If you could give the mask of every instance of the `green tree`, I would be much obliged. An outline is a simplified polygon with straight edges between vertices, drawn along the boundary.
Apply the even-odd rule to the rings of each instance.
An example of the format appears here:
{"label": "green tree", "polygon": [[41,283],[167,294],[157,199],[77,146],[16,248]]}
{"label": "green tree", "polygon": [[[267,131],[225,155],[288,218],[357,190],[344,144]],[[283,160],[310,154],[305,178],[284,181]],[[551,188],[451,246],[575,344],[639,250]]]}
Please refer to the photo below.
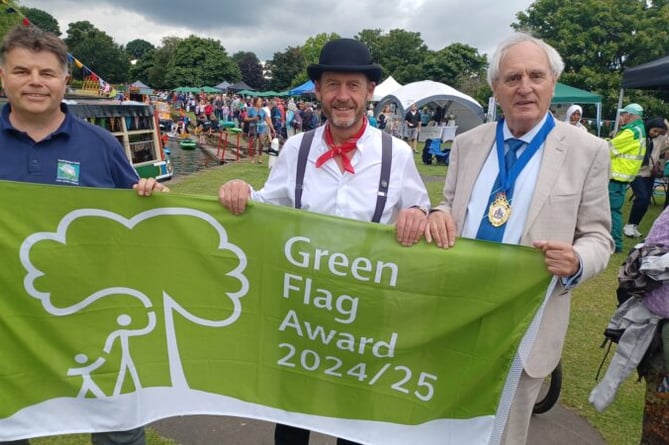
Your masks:
{"label": "green tree", "polygon": [[0,38],[4,37],[7,32],[16,25],[21,23],[21,15],[16,11],[20,10],[18,1],[7,0],[7,3],[0,3]]}
{"label": "green tree", "polygon": [[[243,81],[248,85],[257,90],[264,90],[266,83],[263,73],[263,68],[255,53],[241,51],[233,54],[232,58],[239,68]],[[228,79],[220,79],[224,81]]]}
{"label": "green tree", "polygon": [[125,47],[125,51],[132,60],[140,59],[150,52],[150,51],[155,49],[154,45],[147,41],[142,39],[136,39],[127,43]]}
{"label": "green tree", "polygon": [[459,78],[478,78],[485,77],[485,70],[487,66],[487,60],[485,56],[480,55],[476,49],[465,44],[459,43],[454,43],[438,51],[433,52],[429,52],[423,64],[423,72],[425,77],[432,80],[448,84],[459,89],[457,82]]}
{"label": "green tree", "polygon": [[460,43],[454,43],[438,51],[429,51],[424,61],[422,73],[425,78],[444,83],[475,98],[485,105],[492,90],[487,85],[486,76],[487,60],[485,55],[480,55],[476,49],[468,45]]}
{"label": "green tree", "polygon": [[384,37],[381,29],[364,29],[358,33],[355,38],[365,44],[369,49],[372,55],[372,59],[377,63],[382,64],[382,53],[383,41]]}
{"label": "green tree", "polygon": [[[308,76],[306,72],[307,65],[318,63],[321,50],[326,43],[333,40],[341,38],[337,33],[321,33],[307,39],[304,44],[300,49],[301,56],[303,63],[298,70],[297,65],[293,71],[296,75],[286,84],[285,79],[277,80],[273,79],[273,89],[284,89],[293,86],[300,85],[308,80]],[[292,54],[285,54],[290,58],[298,55],[294,53]],[[274,73],[271,74],[274,78]]]}
{"label": "green tree", "polygon": [[98,29],[88,21],[81,21],[69,24],[65,41],[71,54],[97,75],[106,81],[112,83],[127,82],[130,63],[127,55],[120,45],[116,44],[111,36]]}
{"label": "green tree", "polygon": [[[306,65],[318,63],[320,53],[323,47],[327,42],[341,38],[337,33],[320,33],[315,36],[307,38],[302,48],[302,52]],[[306,73],[304,79],[306,81]]]}
{"label": "green tree", "polygon": [[51,32],[60,37],[61,33],[57,20],[51,15],[49,13],[39,9],[31,8],[22,8],[22,12],[31,23],[39,28],[44,31]]}
{"label": "green tree", "polygon": [[302,48],[296,47],[289,47],[283,52],[278,52],[274,53],[272,60],[268,61],[265,68],[270,74],[269,88],[279,92],[299,85],[307,80],[306,69],[306,64]]}
{"label": "green tree", "polygon": [[[565,72],[561,80],[573,86],[598,92],[604,98],[604,115],[612,118],[615,114],[622,73],[625,69],[648,61],[663,55],[669,46],[669,35],[666,24],[669,19],[669,7],[666,1],[624,0],[537,0],[528,9],[517,14],[517,22],[511,25],[515,30],[527,30],[546,41],[556,48],[565,61]],[[647,105],[656,103],[647,93],[639,91],[625,93],[631,98]]]}
{"label": "green tree", "polygon": [[228,79],[232,82],[241,79],[241,74],[239,68],[229,56],[220,41],[209,38],[205,39],[192,35],[177,43],[171,58],[165,67],[165,82],[170,87],[176,87],[180,85],[195,86],[215,85],[222,79]]}
{"label": "green tree", "polygon": [[387,74],[391,74],[397,81],[403,84],[424,79],[423,72],[423,63],[429,52],[419,32],[412,32],[401,29],[393,29],[386,35],[381,36],[378,43],[378,63],[381,64]]}
{"label": "green tree", "polygon": [[141,58],[136,60],[134,64],[131,64],[129,71],[129,79],[134,80],[141,80],[147,82],[151,87],[152,85],[149,80],[151,71],[155,68],[155,54],[156,50],[150,50]]}
{"label": "green tree", "polygon": [[174,36],[168,36],[161,39],[162,46],[144,57],[140,66],[133,73],[137,74],[133,77],[140,75],[142,69],[146,69],[146,82],[154,88],[163,89],[167,89],[186,85],[169,85],[165,79],[165,68],[172,58],[177,46],[184,39]]}

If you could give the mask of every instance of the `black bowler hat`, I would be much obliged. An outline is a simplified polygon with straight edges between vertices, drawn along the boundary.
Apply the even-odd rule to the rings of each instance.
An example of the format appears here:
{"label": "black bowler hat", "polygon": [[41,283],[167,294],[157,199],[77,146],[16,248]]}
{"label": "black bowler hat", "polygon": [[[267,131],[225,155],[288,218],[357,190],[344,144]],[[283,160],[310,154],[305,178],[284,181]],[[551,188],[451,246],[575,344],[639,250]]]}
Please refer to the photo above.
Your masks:
{"label": "black bowler hat", "polygon": [[327,71],[342,72],[350,72],[363,73],[373,82],[378,83],[381,77],[381,68],[378,64],[373,64],[371,55],[366,45],[361,42],[354,39],[344,38],[330,41],[324,45],[321,51],[318,64],[312,64],[307,67],[307,71],[311,80],[319,80],[323,72]]}

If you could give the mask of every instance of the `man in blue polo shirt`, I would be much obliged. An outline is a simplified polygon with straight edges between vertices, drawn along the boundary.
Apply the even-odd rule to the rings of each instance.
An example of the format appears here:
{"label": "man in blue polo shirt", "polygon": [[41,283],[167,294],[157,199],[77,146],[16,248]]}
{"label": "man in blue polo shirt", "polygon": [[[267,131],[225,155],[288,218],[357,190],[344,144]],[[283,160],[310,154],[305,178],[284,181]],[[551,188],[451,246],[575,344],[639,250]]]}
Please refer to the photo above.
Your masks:
{"label": "man in blue polo shirt", "polygon": [[[140,179],[126,157],[122,146],[111,134],[72,115],[62,103],[69,77],[68,70],[67,48],[62,40],[50,33],[46,33],[34,27],[17,26],[6,35],[0,47],[0,79],[9,102],[0,112],[0,179],[47,184],[113,188],[134,188],[139,196],[149,196],[154,191],[168,191],[168,188],[152,179]],[[93,445],[145,445],[144,429],[140,427],[129,431],[92,434]],[[29,444],[27,439],[8,443],[18,445]]]}

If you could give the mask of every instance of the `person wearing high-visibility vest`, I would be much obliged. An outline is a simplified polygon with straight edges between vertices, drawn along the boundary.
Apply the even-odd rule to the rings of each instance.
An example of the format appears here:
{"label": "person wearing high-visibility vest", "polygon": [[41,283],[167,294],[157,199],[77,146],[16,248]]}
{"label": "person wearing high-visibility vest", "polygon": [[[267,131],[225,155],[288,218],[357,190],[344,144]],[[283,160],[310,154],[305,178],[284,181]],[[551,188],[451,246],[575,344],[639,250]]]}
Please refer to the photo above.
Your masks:
{"label": "person wearing high-visibility vest", "polygon": [[642,118],[644,110],[640,104],[632,103],[620,110],[620,121],[622,125],[616,136],[609,141],[611,160],[611,169],[609,185],[609,196],[612,219],[611,234],[615,242],[615,252],[623,252],[623,226],[622,209],[625,199],[626,192],[629,185],[635,178],[639,172],[646,152],[646,135]]}

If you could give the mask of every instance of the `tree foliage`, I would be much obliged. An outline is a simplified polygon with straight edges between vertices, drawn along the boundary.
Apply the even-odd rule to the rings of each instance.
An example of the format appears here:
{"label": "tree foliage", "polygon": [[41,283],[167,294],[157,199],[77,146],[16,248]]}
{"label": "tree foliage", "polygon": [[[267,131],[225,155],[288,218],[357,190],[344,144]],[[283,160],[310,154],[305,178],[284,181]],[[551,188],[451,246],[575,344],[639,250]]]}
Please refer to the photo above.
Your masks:
{"label": "tree foliage", "polygon": [[283,52],[278,52],[274,53],[272,60],[267,63],[266,70],[270,73],[270,77],[269,87],[273,90],[278,91],[282,91],[299,85],[307,80],[305,59],[302,48],[296,47],[289,47]]}
{"label": "tree foliage", "polygon": [[[615,115],[622,74],[625,69],[664,55],[669,47],[669,34],[666,24],[669,19],[669,7],[666,1],[622,0],[536,0],[528,9],[517,14],[517,22],[511,26],[517,30],[527,30],[546,41],[557,49],[565,61],[565,72],[561,80],[573,86],[597,92],[603,96],[606,116]],[[629,97],[642,103],[652,112],[664,111],[647,105],[656,103],[645,92],[628,92]]]}
{"label": "tree foliage", "polygon": [[65,41],[71,54],[79,60],[97,75],[106,81],[115,83],[127,81],[130,63],[127,55],[120,45],[116,44],[112,38],[104,32],[98,29],[88,21],[80,21],[69,24]]}
{"label": "tree foliage", "polygon": [[444,83],[453,87],[477,99],[482,103],[486,103],[491,91],[486,82],[486,76],[487,60],[485,55],[480,55],[476,49],[468,45],[460,43],[455,43],[437,51],[430,51],[423,62],[422,74],[424,78]]}
{"label": "tree foliage", "polygon": [[146,54],[155,49],[154,45],[147,41],[142,39],[134,39],[126,44],[125,49],[126,52],[131,59],[139,59],[145,56]]}
{"label": "tree foliage", "polygon": [[304,59],[306,65],[318,63],[320,53],[323,47],[327,42],[341,38],[341,36],[336,33],[320,33],[315,36],[307,38],[307,39],[302,47],[302,52]]}
{"label": "tree foliage", "polygon": [[[174,36],[168,36],[161,39],[162,46],[149,54],[142,60],[140,66],[136,68],[136,74],[132,78],[145,78],[147,83],[154,88],[163,89],[174,88],[165,79],[165,67],[172,58],[175,50],[182,38]],[[146,70],[146,77],[141,76],[141,70]]]}
{"label": "tree foliage", "polygon": [[155,66],[155,59],[154,59],[156,50],[154,49],[148,52],[141,58],[136,60],[136,62],[130,66],[129,73],[129,79],[140,80],[147,82],[150,86],[154,86],[150,81],[150,74]]}
{"label": "tree foliage", "polygon": [[[263,73],[263,68],[257,56],[252,52],[240,51],[232,55],[232,58],[237,65],[240,71],[242,79],[245,83],[253,88],[261,91],[265,89],[266,82]],[[229,79],[220,79],[224,81]]]}
{"label": "tree foliage", "polygon": [[460,43],[455,43],[437,51],[430,52],[423,63],[423,72],[426,78],[456,87],[458,77],[471,78],[485,77],[485,70],[487,66],[487,61],[485,56],[480,55],[476,49],[470,46]]}
{"label": "tree foliage", "polygon": [[378,63],[382,65],[382,58],[384,41],[384,37],[381,29],[364,29],[358,33],[355,38],[365,44],[369,49],[373,60]]}
{"label": "tree foliage", "polygon": [[383,67],[387,73],[392,73],[393,77],[399,82],[403,84],[424,79],[422,72],[422,65],[429,51],[419,32],[412,32],[401,29],[392,29],[382,40],[382,44],[379,50],[379,62]]}
{"label": "tree foliage", "polygon": [[193,86],[212,86],[217,84],[223,79],[230,79],[229,81],[238,81],[242,76],[236,63],[228,56],[226,51],[219,41],[209,38],[205,39],[192,35],[178,42],[169,61],[164,67],[166,71],[165,76],[165,82],[171,89],[180,85]]}
{"label": "tree foliage", "polygon": [[16,11],[20,10],[18,2],[10,0],[8,0],[6,5],[5,3],[0,4],[0,38],[3,38],[8,31],[16,25],[21,23],[21,16],[16,12],[8,12],[12,10]]}
{"label": "tree foliage", "polygon": [[59,26],[58,21],[51,15],[49,13],[39,9],[31,8],[22,8],[22,12],[31,23],[36,26],[40,29],[44,31],[51,32],[60,37],[61,33]]}

